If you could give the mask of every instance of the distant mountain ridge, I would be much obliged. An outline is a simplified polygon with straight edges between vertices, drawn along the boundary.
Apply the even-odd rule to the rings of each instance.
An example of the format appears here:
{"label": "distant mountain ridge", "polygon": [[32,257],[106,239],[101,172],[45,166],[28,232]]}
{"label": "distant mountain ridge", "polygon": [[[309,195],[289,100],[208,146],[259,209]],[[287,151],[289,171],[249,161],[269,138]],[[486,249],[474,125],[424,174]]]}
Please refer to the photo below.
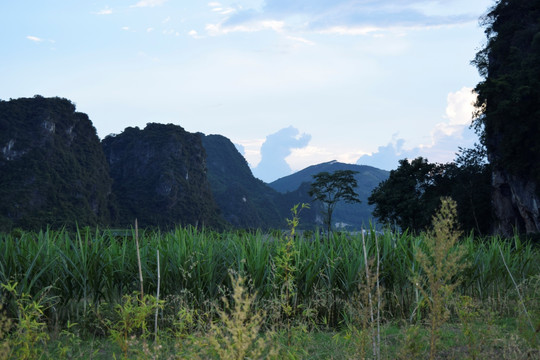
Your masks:
{"label": "distant mountain ridge", "polygon": [[150,123],[143,129],[128,127],[120,134],[108,136],[100,141],[88,115],[74,111],[76,106],[67,99],[35,97],[0,102],[0,231],[9,231],[15,227],[36,229],[82,226],[129,227],[137,217],[140,227],[158,227],[165,230],[175,226],[196,225],[220,229],[228,227],[255,229],[287,229],[286,219],[291,217],[290,209],[297,203],[311,203],[311,209],[304,210],[301,215],[301,228],[312,228],[320,224],[320,204],[313,202],[308,193],[313,175],[322,171],[357,170],[358,192],[363,203],[359,205],[338,204],[334,220],[356,229],[371,220],[371,211],[366,201],[372,189],[389,176],[388,172],[367,166],[340,163],[335,161],[312,166],[268,184],[254,177],[245,159],[230,140],[223,136],[188,132],[178,125]]}
{"label": "distant mountain ridge", "polygon": [[311,183],[313,179],[313,175],[323,172],[327,172],[332,173],[339,170],[350,170],[359,172],[356,177],[360,190],[364,185],[371,186],[376,182],[375,186],[388,177],[389,173],[388,171],[379,169],[371,166],[342,163],[335,160],[310,166],[293,174],[280,178],[268,184],[271,187],[277,191],[284,193],[296,190],[303,182],[307,182]]}

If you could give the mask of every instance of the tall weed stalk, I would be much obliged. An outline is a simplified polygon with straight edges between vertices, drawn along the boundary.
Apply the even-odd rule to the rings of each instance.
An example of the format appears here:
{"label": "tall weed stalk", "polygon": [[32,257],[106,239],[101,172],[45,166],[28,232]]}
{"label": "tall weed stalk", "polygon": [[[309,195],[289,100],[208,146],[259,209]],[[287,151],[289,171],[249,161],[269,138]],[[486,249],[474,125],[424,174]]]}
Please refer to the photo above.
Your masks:
{"label": "tall weed stalk", "polygon": [[430,359],[435,359],[439,340],[439,333],[441,326],[449,319],[449,311],[447,307],[460,280],[458,276],[467,265],[464,261],[465,249],[457,243],[461,233],[457,228],[457,205],[451,198],[442,198],[441,207],[432,220],[433,229],[425,237],[424,246],[417,249],[415,256],[423,271],[423,275],[414,277],[413,281],[426,300],[429,308],[430,330]]}

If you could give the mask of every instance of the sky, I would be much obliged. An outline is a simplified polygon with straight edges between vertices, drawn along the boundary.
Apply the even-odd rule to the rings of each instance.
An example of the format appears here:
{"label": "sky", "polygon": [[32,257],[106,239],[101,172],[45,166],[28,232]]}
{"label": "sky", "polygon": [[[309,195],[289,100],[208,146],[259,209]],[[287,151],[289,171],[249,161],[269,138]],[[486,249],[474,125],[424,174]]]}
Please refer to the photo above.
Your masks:
{"label": "sky", "polygon": [[399,159],[423,156],[431,162],[447,162],[453,160],[459,147],[471,147],[478,138],[470,128],[475,97],[472,90],[481,79],[471,61],[486,41],[479,19],[494,4],[494,0],[228,0],[219,1],[179,0],[18,0],[0,2],[0,99],[6,100],[37,95],[65,97],[75,103],[78,111],[88,114],[100,138],[119,133],[129,126],[143,127],[150,122],[177,124],[188,131],[223,135],[230,139],[245,157],[256,177],[268,182],[315,164],[333,160],[374,166],[387,170],[396,169]]}

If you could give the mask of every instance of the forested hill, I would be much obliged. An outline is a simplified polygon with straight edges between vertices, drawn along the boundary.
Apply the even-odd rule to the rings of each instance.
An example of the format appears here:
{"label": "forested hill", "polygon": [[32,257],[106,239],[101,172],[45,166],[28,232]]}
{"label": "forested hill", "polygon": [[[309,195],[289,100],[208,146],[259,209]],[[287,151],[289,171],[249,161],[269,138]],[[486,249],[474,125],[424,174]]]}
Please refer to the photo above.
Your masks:
{"label": "forested hill", "polygon": [[96,131],[87,115],[75,111],[75,107],[70,101],[60,98],[45,98],[38,96],[32,98],[24,98],[0,102],[0,231],[17,227],[37,229],[47,226],[60,227],[65,224],[98,225],[110,225],[110,215],[114,205],[111,196],[111,179],[108,172],[108,167]]}
{"label": "forested hill", "polygon": [[352,169],[357,171],[358,189],[363,204],[352,206],[347,204],[339,205],[335,213],[334,220],[357,227],[370,221],[371,212],[366,199],[373,188],[388,176],[387,172],[366,166],[351,165],[334,162],[316,165],[277,181],[269,185],[254,177],[246,161],[229,139],[222,136],[190,133],[179,126],[150,123],[143,129],[128,127],[121,134],[107,136],[101,143],[87,114],[77,112],[73,104],[68,99],[35,97],[0,102],[0,227],[0,231],[9,231],[14,228],[35,229],[86,226],[116,227],[127,228],[137,219],[140,227],[156,227],[167,229],[177,226],[194,225],[216,228],[232,227],[247,228],[286,228],[292,206],[298,203],[311,203],[312,208],[302,213],[301,226],[308,227],[319,224],[320,204],[313,203],[308,193],[313,175],[319,172]]}

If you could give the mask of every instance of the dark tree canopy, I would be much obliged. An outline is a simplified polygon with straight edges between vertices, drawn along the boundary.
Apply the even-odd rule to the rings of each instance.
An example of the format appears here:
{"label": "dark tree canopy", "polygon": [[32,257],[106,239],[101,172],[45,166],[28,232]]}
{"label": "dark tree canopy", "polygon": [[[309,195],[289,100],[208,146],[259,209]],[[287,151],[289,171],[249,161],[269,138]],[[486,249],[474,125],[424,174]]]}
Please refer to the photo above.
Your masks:
{"label": "dark tree canopy", "polygon": [[477,53],[474,62],[484,79],[474,88],[478,95],[475,127],[487,149],[489,161],[493,166],[494,204],[502,233],[511,233],[515,224],[529,232],[539,231],[540,221],[537,199],[527,200],[539,196],[540,168],[540,0],[504,0],[496,3],[483,20],[487,41],[485,47]]}
{"label": "dark tree canopy", "polygon": [[430,226],[432,216],[439,204],[441,197],[451,197],[456,201],[458,208],[458,218],[461,228],[467,232],[474,231],[478,234],[487,234],[491,228],[490,177],[489,165],[482,161],[483,153],[477,149],[462,150],[455,163],[441,164],[430,163],[425,159],[421,157],[415,159],[410,162],[406,159],[400,160],[399,167],[391,172],[389,178],[374,189],[368,200],[370,205],[376,205],[372,214],[382,222],[391,225],[398,225],[402,230],[421,231]]}
{"label": "dark tree canopy", "polygon": [[433,203],[430,198],[429,194],[437,168],[435,164],[428,163],[427,159],[420,157],[409,162],[407,159],[400,160],[398,168],[391,171],[388,179],[380,183],[378,187],[374,189],[368,200],[369,204],[376,206],[372,214],[382,222],[389,224],[397,224],[401,229],[419,230],[430,224],[430,214],[436,209],[438,202]]}
{"label": "dark tree canopy", "polygon": [[357,186],[357,182],[354,177],[355,171],[349,170],[337,170],[331,174],[327,172],[322,172],[315,175],[313,177],[315,181],[311,185],[309,193],[315,200],[323,203],[324,211],[324,222],[327,227],[328,233],[330,233],[332,224],[332,214],[338,202],[343,201],[349,203],[360,202],[358,195],[354,190]]}

